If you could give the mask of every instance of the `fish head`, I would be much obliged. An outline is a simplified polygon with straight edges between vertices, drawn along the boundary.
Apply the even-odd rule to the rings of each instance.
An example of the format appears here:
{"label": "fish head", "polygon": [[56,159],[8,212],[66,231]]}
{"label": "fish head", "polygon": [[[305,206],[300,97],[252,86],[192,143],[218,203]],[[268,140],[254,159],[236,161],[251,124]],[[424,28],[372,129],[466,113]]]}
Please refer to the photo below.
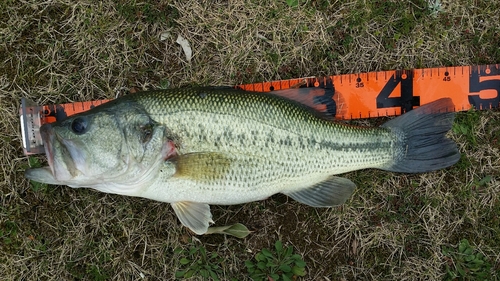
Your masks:
{"label": "fish head", "polygon": [[27,178],[38,182],[75,187],[89,187],[105,192],[126,195],[136,195],[140,193],[142,188],[154,181],[164,161],[175,149],[167,136],[165,126],[151,119],[149,115],[138,106],[123,104],[116,104],[115,106],[97,107],[87,112],[72,116],[62,121],[50,124],[44,124],[40,129],[49,166],[27,170],[25,174]]}

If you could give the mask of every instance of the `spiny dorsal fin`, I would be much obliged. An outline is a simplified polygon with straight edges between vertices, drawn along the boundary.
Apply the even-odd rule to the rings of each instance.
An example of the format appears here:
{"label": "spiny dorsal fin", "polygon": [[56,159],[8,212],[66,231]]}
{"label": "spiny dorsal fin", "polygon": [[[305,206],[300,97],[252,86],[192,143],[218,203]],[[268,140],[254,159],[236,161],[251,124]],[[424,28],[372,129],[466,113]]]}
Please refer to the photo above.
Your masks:
{"label": "spiny dorsal fin", "polygon": [[306,88],[293,88],[269,92],[269,94],[276,95],[296,102],[308,108],[321,118],[328,119],[333,119],[337,113],[338,109],[335,93],[335,89],[332,87],[322,88],[324,87],[308,87]]}

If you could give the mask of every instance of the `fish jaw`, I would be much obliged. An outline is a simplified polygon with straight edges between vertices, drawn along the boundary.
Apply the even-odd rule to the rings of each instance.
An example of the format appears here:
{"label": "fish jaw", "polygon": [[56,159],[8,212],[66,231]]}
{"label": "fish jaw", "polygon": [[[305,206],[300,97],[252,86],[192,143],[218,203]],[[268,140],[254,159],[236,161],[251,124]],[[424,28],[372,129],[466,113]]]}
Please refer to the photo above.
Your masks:
{"label": "fish jaw", "polygon": [[54,135],[52,127],[50,124],[44,124],[40,129],[40,133],[42,140],[44,144],[44,148],[50,170],[52,173],[52,175],[55,175],[54,164],[54,158],[53,147],[52,142],[53,144]]}
{"label": "fish jaw", "polygon": [[[65,184],[79,174],[76,164],[82,163],[82,158],[81,153],[71,141],[64,140],[58,136],[50,124],[44,124],[40,129],[40,134],[43,140],[45,153],[47,157],[48,166],[40,168],[29,169],[25,172],[25,176],[29,179],[35,181],[48,184]],[[75,162],[75,160],[81,159]]]}
{"label": "fish jaw", "polygon": [[44,144],[45,154],[47,157],[48,166],[41,168],[30,169],[26,171],[26,177],[34,181],[50,184],[69,184],[85,170],[87,164],[85,162],[85,150],[78,147],[82,146],[73,141],[62,138],[57,134],[51,124],[44,124],[40,129],[40,134]]}
{"label": "fish jaw", "polygon": [[[82,144],[71,140],[61,139],[58,138],[58,144],[62,147],[61,150],[63,151],[67,151],[69,155],[66,155],[66,157],[62,157],[63,162],[64,161],[66,168],[63,173],[69,178],[73,178],[86,171],[88,168],[87,164],[85,160],[86,158],[86,154],[84,149],[80,148],[84,146]],[[61,167],[64,165],[54,166],[57,167]],[[62,173],[58,170],[59,174]]]}
{"label": "fish jaw", "polygon": [[49,166],[45,166],[47,167],[29,169],[25,171],[25,176],[27,179],[42,183],[54,185],[58,185],[62,183],[56,179],[53,175],[51,168]]}

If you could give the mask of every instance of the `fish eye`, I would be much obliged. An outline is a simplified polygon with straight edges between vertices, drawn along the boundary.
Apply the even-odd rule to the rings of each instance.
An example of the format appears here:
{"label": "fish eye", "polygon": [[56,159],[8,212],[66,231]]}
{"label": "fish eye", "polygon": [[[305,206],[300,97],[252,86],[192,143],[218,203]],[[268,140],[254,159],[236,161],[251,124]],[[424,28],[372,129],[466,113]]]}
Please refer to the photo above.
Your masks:
{"label": "fish eye", "polygon": [[87,118],[83,117],[76,117],[72,122],[70,126],[72,131],[76,134],[79,135],[83,134],[87,131],[88,127],[88,123]]}

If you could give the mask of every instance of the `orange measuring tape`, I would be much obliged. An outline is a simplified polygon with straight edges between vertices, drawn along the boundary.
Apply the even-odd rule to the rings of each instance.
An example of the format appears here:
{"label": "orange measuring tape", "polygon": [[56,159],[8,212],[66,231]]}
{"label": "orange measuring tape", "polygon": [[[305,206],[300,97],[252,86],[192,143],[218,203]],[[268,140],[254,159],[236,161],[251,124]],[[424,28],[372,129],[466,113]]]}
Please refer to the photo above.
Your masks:
{"label": "orange measuring tape", "polygon": [[399,115],[415,107],[446,97],[451,98],[455,107],[454,111],[468,110],[473,106],[478,109],[498,108],[500,104],[500,65],[463,66],[406,70],[398,70],[338,75],[321,78],[309,78],[257,83],[253,84],[243,85],[236,87],[244,90],[265,92],[293,87],[293,85],[301,85],[307,87],[325,87],[329,82],[334,85],[335,92],[331,98],[336,101],[337,107],[335,114],[336,119],[352,119]]}
{"label": "orange measuring tape", "polygon": [[[338,119],[352,119],[399,115],[421,105],[446,97],[451,98],[454,105],[453,111],[463,111],[471,108],[482,109],[498,108],[500,104],[500,65],[495,63],[490,65],[442,67],[406,70],[397,70],[337,75],[325,77],[313,77],[247,84],[234,87],[246,91],[269,92],[293,88],[312,87],[332,89],[334,91],[326,91],[323,97],[330,100],[328,111]],[[20,113],[24,151],[26,155],[32,154],[43,153],[43,144],[38,131],[41,125],[63,119],[68,116],[88,110],[110,100],[87,101],[54,105],[39,106],[23,98]]]}

